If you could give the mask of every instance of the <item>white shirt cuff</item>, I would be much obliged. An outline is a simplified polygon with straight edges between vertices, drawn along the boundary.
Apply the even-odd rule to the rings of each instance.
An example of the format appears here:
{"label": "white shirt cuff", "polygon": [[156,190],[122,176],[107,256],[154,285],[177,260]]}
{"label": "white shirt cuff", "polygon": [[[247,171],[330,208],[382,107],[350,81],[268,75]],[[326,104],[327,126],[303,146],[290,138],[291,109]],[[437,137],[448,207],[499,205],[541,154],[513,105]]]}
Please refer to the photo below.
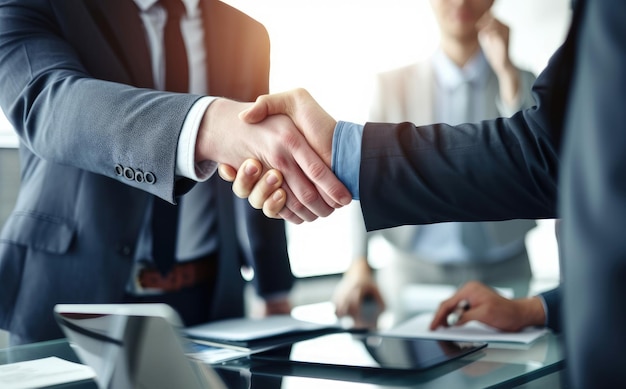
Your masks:
{"label": "white shirt cuff", "polygon": [[201,98],[195,102],[187,115],[180,134],[177,150],[176,169],[176,175],[185,177],[198,182],[205,181],[209,178],[216,172],[218,164],[214,161],[203,161],[195,162],[195,151],[197,136],[202,119],[209,106],[216,98],[207,96]]}

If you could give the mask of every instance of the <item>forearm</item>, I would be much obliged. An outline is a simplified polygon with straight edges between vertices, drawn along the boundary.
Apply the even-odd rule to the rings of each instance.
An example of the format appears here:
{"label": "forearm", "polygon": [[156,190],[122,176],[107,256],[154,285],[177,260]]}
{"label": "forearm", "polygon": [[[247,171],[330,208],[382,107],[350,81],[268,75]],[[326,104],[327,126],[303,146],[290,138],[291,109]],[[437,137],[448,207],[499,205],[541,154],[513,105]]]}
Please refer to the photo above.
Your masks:
{"label": "forearm", "polygon": [[359,192],[364,216],[368,230],[384,228],[405,224],[422,224],[446,221],[476,221],[503,220],[519,218],[538,219],[556,217],[557,186],[564,115],[562,108],[569,88],[560,61],[570,48],[564,46],[552,58],[549,65],[533,85],[533,92],[537,105],[509,117],[456,126],[436,125],[416,127],[409,123],[391,124],[368,123],[365,127],[362,141]]}
{"label": "forearm", "polygon": [[499,87],[499,93],[503,103],[508,107],[513,107],[518,105],[520,95],[521,83],[519,71],[512,63],[510,63],[502,69],[497,75]]}

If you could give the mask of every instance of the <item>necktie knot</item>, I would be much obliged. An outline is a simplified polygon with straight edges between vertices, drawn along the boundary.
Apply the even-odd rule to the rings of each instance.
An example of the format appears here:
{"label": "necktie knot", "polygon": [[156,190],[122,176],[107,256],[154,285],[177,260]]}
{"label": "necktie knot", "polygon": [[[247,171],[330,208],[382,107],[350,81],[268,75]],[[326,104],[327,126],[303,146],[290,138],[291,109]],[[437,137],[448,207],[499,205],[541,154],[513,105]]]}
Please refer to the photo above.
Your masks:
{"label": "necktie knot", "polygon": [[185,6],[181,0],[159,0],[159,4],[166,10],[168,19],[180,20],[182,16],[186,14]]}

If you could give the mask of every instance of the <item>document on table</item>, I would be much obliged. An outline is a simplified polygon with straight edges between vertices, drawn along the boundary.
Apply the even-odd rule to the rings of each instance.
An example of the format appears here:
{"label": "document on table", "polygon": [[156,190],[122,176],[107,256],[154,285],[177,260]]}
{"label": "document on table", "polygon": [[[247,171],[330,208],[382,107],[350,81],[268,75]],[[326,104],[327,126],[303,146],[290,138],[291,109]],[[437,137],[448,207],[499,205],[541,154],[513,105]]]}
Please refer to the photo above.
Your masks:
{"label": "document on table", "polygon": [[55,357],[46,358],[3,365],[0,365],[0,387],[4,389],[21,389],[45,387],[49,386],[95,378],[95,373],[90,367]]}
{"label": "document on table", "polygon": [[461,326],[445,327],[441,327],[435,330],[430,330],[429,326],[434,316],[434,313],[424,313],[407,320],[394,327],[381,332],[387,335],[406,337],[412,337],[459,341],[507,342],[512,343],[529,344],[549,332],[546,328],[529,327],[519,332],[504,332],[477,321],[471,321]]}

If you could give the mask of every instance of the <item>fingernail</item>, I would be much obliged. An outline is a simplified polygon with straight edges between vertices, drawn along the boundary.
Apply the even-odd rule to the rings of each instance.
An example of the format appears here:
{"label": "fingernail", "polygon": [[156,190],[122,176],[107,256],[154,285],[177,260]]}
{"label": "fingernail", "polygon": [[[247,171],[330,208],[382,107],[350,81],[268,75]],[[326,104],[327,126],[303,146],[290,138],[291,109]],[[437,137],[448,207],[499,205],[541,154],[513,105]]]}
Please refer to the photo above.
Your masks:
{"label": "fingernail", "polygon": [[281,201],[283,198],[283,193],[282,191],[278,191],[273,194],[272,199],[277,202]]}
{"label": "fingernail", "polygon": [[245,167],[245,173],[250,176],[256,175],[258,172],[258,167],[251,163],[248,163]]}
{"label": "fingernail", "polygon": [[269,185],[274,185],[278,182],[278,178],[275,174],[271,173],[270,173],[266,179],[266,183]]}

